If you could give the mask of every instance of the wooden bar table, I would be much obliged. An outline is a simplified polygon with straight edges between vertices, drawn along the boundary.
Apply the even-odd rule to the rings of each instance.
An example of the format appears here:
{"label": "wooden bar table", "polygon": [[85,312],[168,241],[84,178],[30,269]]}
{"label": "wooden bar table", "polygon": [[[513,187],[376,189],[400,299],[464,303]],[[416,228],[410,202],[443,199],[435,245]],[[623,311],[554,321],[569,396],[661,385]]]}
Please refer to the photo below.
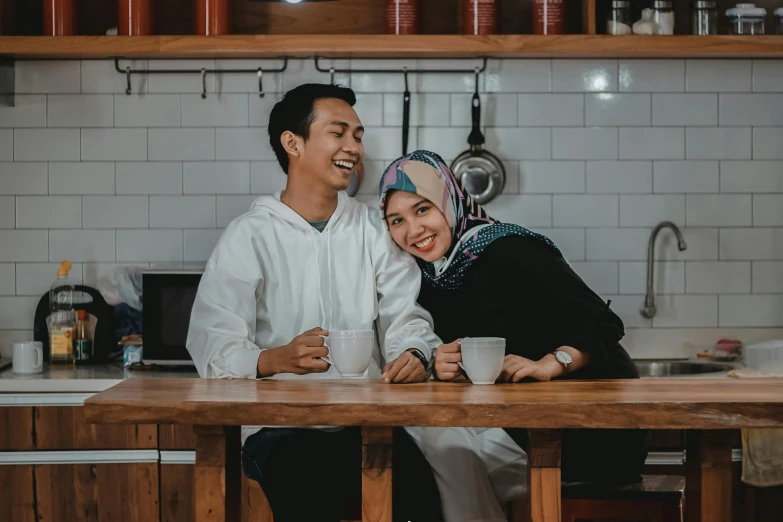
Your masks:
{"label": "wooden bar table", "polygon": [[731,522],[731,445],[726,429],[783,427],[783,382],[724,380],[657,380],[560,381],[485,386],[430,382],[412,385],[391,385],[376,381],[273,381],[198,379],[155,379],[131,378],[85,401],[85,419],[92,423],[175,423],[196,425],[195,518],[198,522],[231,522],[239,520],[240,425],[297,426],[362,426],[362,500],[363,522],[391,522],[391,457],[392,427],[400,426],[530,427],[531,431],[529,454],[529,518],[535,522],[560,522],[560,432],[569,428],[649,428],[690,430],[687,460],[690,468],[686,504],[688,522]]}

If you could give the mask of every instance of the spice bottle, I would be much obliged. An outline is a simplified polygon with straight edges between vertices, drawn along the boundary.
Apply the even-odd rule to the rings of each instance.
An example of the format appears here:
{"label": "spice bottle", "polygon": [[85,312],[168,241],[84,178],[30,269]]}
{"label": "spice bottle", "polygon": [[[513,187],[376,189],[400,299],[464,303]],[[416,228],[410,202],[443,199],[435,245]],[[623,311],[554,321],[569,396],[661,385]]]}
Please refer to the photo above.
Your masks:
{"label": "spice bottle", "polygon": [[783,7],[776,9],[774,12],[776,18],[777,24],[777,31],[776,31],[778,35],[783,35]]}
{"label": "spice bottle", "polygon": [[90,324],[87,318],[86,311],[82,309],[77,311],[78,319],[76,325],[74,344],[74,359],[77,364],[82,364],[89,363],[92,358],[92,338],[90,330]]}
{"label": "spice bottle", "polygon": [[48,36],[64,36],[77,34],[77,21],[76,0],[43,0],[43,35]]}
{"label": "spice bottle", "polygon": [[229,34],[231,29],[230,20],[230,9],[231,5],[230,0],[196,0],[196,34],[203,35],[222,35]]}
{"label": "spice bottle", "polygon": [[718,16],[716,0],[697,0],[693,3],[692,14],[692,34],[697,35],[713,35],[717,34]]}
{"label": "spice bottle", "polygon": [[420,34],[421,30],[421,9],[419,0],[387,0],[386,15],[386,34],[405,35]]}
{"label": "spice bottle", "polygon": [[613,0],[611,3],[611,9],[607,23],[606,33],[612,35],[627,35],[632,33],[632,25],[633,23],[631,9],[629,0]]}
{"label": "spice bottle", "polygon": [[533,0],[533,33],[542,35],[561,34],[565,34],[566,30],[566,6],[564,0]]}
{"label": "spice bottle", "polygon": [[119,16],[118,23],[118,35],[131,35],[135,36],[152,34],[151,0],[119,0],[118,9]]}
{"label": "spice bottle", "polygon": [[469,35],[489,35],[498,33],[498,11],[497,0],[463,0],[463,33]]}

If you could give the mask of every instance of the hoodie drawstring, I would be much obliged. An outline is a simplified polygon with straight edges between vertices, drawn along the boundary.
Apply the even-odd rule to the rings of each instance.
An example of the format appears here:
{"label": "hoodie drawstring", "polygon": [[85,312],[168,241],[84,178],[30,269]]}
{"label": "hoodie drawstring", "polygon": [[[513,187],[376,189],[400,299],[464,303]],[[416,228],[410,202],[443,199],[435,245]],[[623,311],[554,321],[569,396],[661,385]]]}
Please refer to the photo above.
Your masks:
{"label": "hoodie drawstring", "polygon": [[329,326],[326,324],[325,309],[321,288],[320,256],[319,253],[320,250],[316,236],[316,232],[314,230],[309,234],[315,250],[316,258],[316,264],[317,286],[320,310],[321,328],[328,330]]}

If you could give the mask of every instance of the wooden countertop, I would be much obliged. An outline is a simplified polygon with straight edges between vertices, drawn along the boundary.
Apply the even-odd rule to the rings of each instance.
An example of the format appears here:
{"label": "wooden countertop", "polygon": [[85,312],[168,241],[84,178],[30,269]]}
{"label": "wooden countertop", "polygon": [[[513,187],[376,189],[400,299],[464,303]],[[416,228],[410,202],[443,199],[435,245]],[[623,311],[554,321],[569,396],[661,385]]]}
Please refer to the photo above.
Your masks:
{"label": "wooden countertop", "polygon": [[94,423],[173,423],[217,425],[338,426],[443,426],[555,428],[607,428],[726,429],[748,427],[783,427],[783,381],[714,380],[662,380],[555,381],[551,382],[487,386],[430,382],[413,385],[389,385],[377,381],[271,380],[169,379],[128,379],[88,399],[85,403],[85,419]]}

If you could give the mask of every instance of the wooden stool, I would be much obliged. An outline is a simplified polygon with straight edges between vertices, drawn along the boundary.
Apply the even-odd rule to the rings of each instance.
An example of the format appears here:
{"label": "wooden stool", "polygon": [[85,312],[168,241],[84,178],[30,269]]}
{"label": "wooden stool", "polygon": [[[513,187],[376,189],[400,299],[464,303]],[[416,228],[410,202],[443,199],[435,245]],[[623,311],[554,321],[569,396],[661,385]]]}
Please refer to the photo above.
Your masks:
{"label": "wooden stool", "polygon": [[651,475],[643,477],[643,482],[615,488],[590,485],[563,485],[562,490],[562,522],[593,521],[656,522],[683,522],[685,481],[684,477],[667,475]]}

